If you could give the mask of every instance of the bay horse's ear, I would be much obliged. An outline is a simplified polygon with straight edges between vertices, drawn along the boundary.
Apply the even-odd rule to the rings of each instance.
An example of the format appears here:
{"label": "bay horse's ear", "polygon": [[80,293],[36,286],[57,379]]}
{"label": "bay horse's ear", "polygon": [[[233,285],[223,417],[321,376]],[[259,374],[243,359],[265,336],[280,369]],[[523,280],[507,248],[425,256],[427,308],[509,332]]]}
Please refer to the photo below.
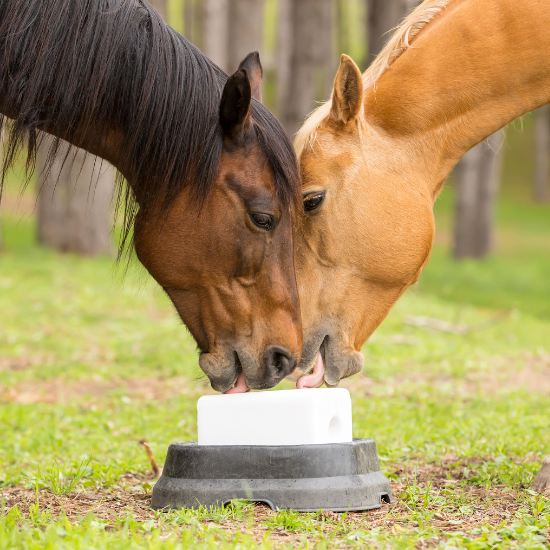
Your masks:
{"label": "bay horse's ear", "polygon": [[259,52],[255,51],[247,55],[247,57],[239,64],[239,69],[243,68],[246,69],[250,82],[252,93],[252,97],[262,103],[262,89],[261,85],[263,76],[263,69],[260,60]]}
{"label": "bay horse's ear", "polygon": [[361,72],[353,60],[348,55],[342,54],[340,65],[335,78],[330,116],[330,120],[347,123],[356,118],[360,114],[363,98],[363,84]]}
{"label": "bay horse's ear", "polygon": [[227,81],[222,94],[219,113],[220,123],[225,135],[233,139],[237,139],[243,135],[247,128],[250,120],[251,85],[246,70],[242,68],[231,75]]}

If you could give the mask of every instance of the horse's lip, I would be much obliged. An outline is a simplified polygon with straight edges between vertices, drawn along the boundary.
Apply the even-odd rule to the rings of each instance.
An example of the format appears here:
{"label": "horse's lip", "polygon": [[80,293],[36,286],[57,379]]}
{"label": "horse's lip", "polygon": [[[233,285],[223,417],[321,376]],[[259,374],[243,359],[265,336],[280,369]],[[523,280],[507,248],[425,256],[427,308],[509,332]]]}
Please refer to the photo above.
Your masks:
{"label": "horse's lip", "polygon": [[326,363],[325,354],[325,343],[328,338],[326,334],[321,343],[312,356],[312,358],[303,375],[308,375],[312,373],[315,361],[318,353],[320,352],[322,357],[325,368],[325,372],[327,367]]}
{"label": "horse's lip", "polygon": [[327,334],[323,339],[323,341],[322,341],[318,351],[320,352],[322,357],[325,368],[325,371],[327,366],[326,363],[325,353],[326,347],[326,343],[328,336]]}
{"label": "horse's lip", "polygon": [[[326,357],[325,359],[326,351],[326,343],[328,336],[329,335],[325,335],[317,351],[317,352],[322,353],[321,354],[325,368],[326,370]],[[314,357],[314,361],[317,354],[318,353],[316,353]]]}
{"label": "horse's lip", "polygon": [[228,391],[236,386],[238,382],[240,374],[243,371],[241,362],[238,354],[237,351],[234,352],[235,356],[235,379],[231,386],[227,391]]}

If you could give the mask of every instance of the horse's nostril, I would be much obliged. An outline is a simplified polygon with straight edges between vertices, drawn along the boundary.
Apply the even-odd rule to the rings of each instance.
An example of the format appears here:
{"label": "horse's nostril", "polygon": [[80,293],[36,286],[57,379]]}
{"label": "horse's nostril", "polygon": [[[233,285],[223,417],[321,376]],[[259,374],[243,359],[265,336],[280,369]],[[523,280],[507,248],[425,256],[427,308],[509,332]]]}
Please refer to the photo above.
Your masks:
{"label": "horse's nostril", "polygon": [[289,351],[284,348],[276,346],[269,348],[266,354],[265,360],[266,376],[281,379],[290,374],[295,365],[295,361]]}

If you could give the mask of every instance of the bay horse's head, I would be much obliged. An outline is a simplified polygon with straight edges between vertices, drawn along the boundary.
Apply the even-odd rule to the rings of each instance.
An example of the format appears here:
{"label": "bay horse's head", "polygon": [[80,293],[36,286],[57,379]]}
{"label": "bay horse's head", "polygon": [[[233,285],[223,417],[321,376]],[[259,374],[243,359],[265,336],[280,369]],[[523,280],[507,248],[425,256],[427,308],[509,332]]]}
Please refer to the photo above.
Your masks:
{"label": "bay horse's head", "polygon": [[200,348],[200,366],[207,375],[214,389],[223,392],[230,390],[240,376],[240,385],[253,389],[269,388],[275,385],[293,370],[300,358],[302,341],[300,313],[293,258],[292,213],[296,190],[299,194],[298,172],[292,145],[275,119],[260,103],[261,66],[256,53],[246,58],[243,66],[226,81],[219,104],[217,130],[220,134],[217,174],[210,190],[198,200],[193,186],[184,187],[166,212],[162,207],[152,212],[141,207],[135,223],[135,246],[139,259],[166,292]]}
{"label": "bay horse's head", "polygon": [[[295,258],[304,336],[302,360],[295,374],[309,372],[319,351],[325,362],[325,382],[334,386],[343,378],[361,371],[364,359],[360,349],[405,290],[415,282],[428,259],[433,239],[433,196],[422,183],[418,160],[411,155],[409,145],[391,137],[376,121],[376,103],[373,90],[364,96],[362,75],[353,61],[347,56],[342,56],[331,100],[312,114],[298,134],[295,146],[298,153],[302,176],[304,215],[297,225],[295,240]],[[367,105],[373,115],[366,114]]]}
{"label": "bay horse's head", "polygon": [[[7,128],[6,164],[0,172],[0,193],[5,172],[23,143],[27,144],[27,178],[32,172],[37,146],[42,138],[37,129],[51,134],[56,138],[47,153],[47,167],[67,149],[60,147],[61,139],[107,160],[119,170],[119,180],[125,179],[123,244],[132,231],[137,256],[169,296],[201,349],[200,365],[217,391],[228,391],[240,376],[239,387],[264,388],[273,386],[293,370],[301,354],[302,337],[299,305],[294,268],[291,218],[293,206],[299,204],[300,188],[298,168],[293,146],[275,117],[259,101],[262,70],[257,54],[251,54],[230,78],[197,48],[171,28],[149,4],[140,0],[66,0],[17,2],[0,2],[0,130]],[[6,127],[6,116],[16,121]]]}

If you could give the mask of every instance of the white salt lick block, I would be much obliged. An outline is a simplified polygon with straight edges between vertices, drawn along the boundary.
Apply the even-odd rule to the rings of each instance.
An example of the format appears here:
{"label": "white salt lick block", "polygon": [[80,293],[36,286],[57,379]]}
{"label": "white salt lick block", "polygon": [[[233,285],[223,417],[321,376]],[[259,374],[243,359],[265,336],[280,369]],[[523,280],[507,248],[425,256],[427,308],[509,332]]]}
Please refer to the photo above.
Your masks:
{"label": "white salt lick block", "polygon": [[351,401],[349,391],[343,388],[319,388],[315,389],[269,391],[250,393],[204,396],[199,399],[197,404],[198,420],[198,445],[267,445],[271,446],[339,443],[352,442],[352,424]]}

